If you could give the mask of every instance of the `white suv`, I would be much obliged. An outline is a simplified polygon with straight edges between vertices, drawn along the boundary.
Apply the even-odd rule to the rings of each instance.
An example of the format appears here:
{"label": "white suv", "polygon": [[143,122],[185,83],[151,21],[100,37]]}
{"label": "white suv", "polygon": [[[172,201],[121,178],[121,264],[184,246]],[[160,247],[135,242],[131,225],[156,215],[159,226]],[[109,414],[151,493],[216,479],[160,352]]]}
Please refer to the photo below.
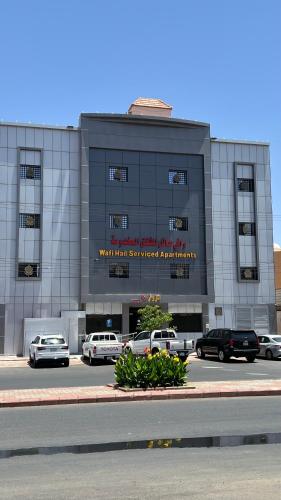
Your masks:
{"label": "white suv", "polygon": [[54,335],[51,334],[47,335],[39,335],[31,342],[29,350],[29,359],[31,364],[36,368],[40,360],[56,360],[61,361],[67,368],[69,365],[69,348],[64,339],[62,335]]}

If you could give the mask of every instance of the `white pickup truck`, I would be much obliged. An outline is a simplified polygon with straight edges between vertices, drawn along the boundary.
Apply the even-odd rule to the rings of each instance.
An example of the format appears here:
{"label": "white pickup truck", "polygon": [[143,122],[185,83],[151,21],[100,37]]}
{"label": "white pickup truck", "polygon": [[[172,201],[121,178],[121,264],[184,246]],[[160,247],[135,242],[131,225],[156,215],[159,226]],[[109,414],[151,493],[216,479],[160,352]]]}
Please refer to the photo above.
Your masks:
{"label": "white pickup truck", "polygon": [[142,331],[132,340],[126,343],[125,352],[131,351],[132,353],[141,355],[145,354],[148,347],[153,355],[161,349],[167,349],[171,355],[178,355],[181,359],[185,359],[194,349],[194,340],[179,340],[174,329],[161,329],[150,332],[148,331]]}
{"label": "white pickup truck", "polygon": [[96,333],[91,333],[87,336],[85,341],[82,346],[82,356],[89,359],[89,363],[90,365],[94,364],[94,359],[116,359],[122,354],[123,348],[123,344],[119,342],[116,336],[113,332],[94,332]]}

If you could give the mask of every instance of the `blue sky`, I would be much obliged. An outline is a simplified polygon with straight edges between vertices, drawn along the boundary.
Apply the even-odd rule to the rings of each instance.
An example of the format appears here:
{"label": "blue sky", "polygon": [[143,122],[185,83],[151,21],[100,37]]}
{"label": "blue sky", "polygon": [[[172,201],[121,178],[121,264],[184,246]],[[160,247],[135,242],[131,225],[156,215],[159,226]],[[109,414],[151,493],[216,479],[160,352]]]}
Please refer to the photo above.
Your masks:
{"label": "blue sky", "polygon": [[11,121],[76,125],[80,112],[126,112],[130,103],[138,96],[162,98],[174,106],[173,116],[211,122],[211,135],[219,137],[270,141],[271,148],[274,239],[281,244],[281,197],[279,193],[280,174],[279,161],[281,153],[280,135],[281,109],[281,32],[280,28],[281,4],[280,0],[200,0],[67,0],[2,0],[0,22],[1,29],[0,120]]}

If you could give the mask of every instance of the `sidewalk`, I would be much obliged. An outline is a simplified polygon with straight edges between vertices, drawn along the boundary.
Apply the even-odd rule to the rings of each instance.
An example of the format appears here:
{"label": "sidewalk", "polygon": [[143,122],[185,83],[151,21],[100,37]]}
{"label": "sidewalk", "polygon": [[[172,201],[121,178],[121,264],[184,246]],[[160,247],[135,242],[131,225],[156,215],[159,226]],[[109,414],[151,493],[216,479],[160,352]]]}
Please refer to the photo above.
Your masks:
{"label": "sidewalk", "polygon": [[21,390],[6,390],[0,391],[0,408],[11,407],[71,404],[140,401],[183,399],[206,398],[253,396],[268,396],[281,395],[281,380],[255,380],[251,381],[203,382],[190,383],[191,388],[177,389],[170,389],[124,392],[109,386],[76,387],[64,388],[35,389]]}
{"label": "sidewalk", "polygon": [[[27,366],[29,363],[29,358],[27,357],[12,356],[2,356],[1,354],[0,359],[0,368],[19,368]],[[76,354],[74,355],[70,355],[70,361],[71,365],[82,364],[81,358],[81,354]]]}

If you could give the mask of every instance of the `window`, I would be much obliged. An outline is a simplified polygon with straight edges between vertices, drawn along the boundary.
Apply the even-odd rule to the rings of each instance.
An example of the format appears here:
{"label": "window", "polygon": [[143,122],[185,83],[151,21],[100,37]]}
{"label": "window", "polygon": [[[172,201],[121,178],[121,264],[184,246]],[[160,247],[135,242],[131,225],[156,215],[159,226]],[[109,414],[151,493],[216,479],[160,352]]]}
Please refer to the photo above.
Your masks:
{"label": "window", "polygon": [[270,343],[270,339],[267,337],[263,337],[263,343]]}
{"label": "window", "polygon": [[65,342],[64,338],[48,337],[50,338],[42,338],[41,340],[41,344],[46,345],[58,345],[65,344]]}
{"label": "window", "polygon": [[150,338],[150,332],[148,331],[144,331],[142,332],[141,332],[135,337],[135,341],[146,340]]}
{"label": "window", "polygon": [[41,179],[41,168],[40,166],[36,166],[30,165],[21,164],[20,167],[20,178],[23,179]]}
{"label": "window", "polygon": [[187,184],[187,172],[184,170],[169,170],[169,184],[179,184],[184,185],[182,184]]}
{"label": "window", "polygon": [[187,231],[188,229],[188,219],[185,217],[180,217],[172,216],[170,217],[169,218],[169,229],[172,231]]}
{"label": "window", "polygon": [[129,263],[116,263],[114,264],[110,264],[109,269],[109,277],[112,278],[129,278]]}
{"label": "window", "polygon": [[255,223],[247,222],[239,222],[239,235],[246,236],[255,236],[256,232],[255,229]]}
{"label": "window", "polygon": [[29,279],[32,278],[36,278],[40,277],[40,267],[38,263],[19,263],[18,266],[18,277],[23,278]]}
{"label": "window", "polygon": [[128,180],[128,169],[125,167],[109,167],[109,180],[112,181],[127,182]]}
{"label": "window", "polygon": [[254,192],[254,179],[240,178],[237,179],[238,187],[238,191],[250,192]]}
{"label": "window", "polygon": [[168,331],[166,330],[162,330],[161,335],[162,333],[162,339],[166,339],[171,338],[169,339],[175,338],[175,336],[174,332]]}
{"label": "window", "polygon": [[116,214],[110,214],[110,228],[113,229],[119,229],[117,228],[123,229],[127,229],[128,227],[128,215]]}
{"label": "window", "polygon": [[187,264],[183,264],[179,263],[175,264],[173,263],[171,264],[170,265],[170,277],[173,279],[188,279],[189,277],[189,265]]}
{"label": "window", "polygon": [[245,281],[250,280],[258,280],[258,272],[256,267],[241,267],[240,270],[240,276],[241,280]]}
{"label": "window", "polygon": [[40,228],[40,214],[20,213],[19,216],[19,227],[22,228],[30,228],[35,229]]}

